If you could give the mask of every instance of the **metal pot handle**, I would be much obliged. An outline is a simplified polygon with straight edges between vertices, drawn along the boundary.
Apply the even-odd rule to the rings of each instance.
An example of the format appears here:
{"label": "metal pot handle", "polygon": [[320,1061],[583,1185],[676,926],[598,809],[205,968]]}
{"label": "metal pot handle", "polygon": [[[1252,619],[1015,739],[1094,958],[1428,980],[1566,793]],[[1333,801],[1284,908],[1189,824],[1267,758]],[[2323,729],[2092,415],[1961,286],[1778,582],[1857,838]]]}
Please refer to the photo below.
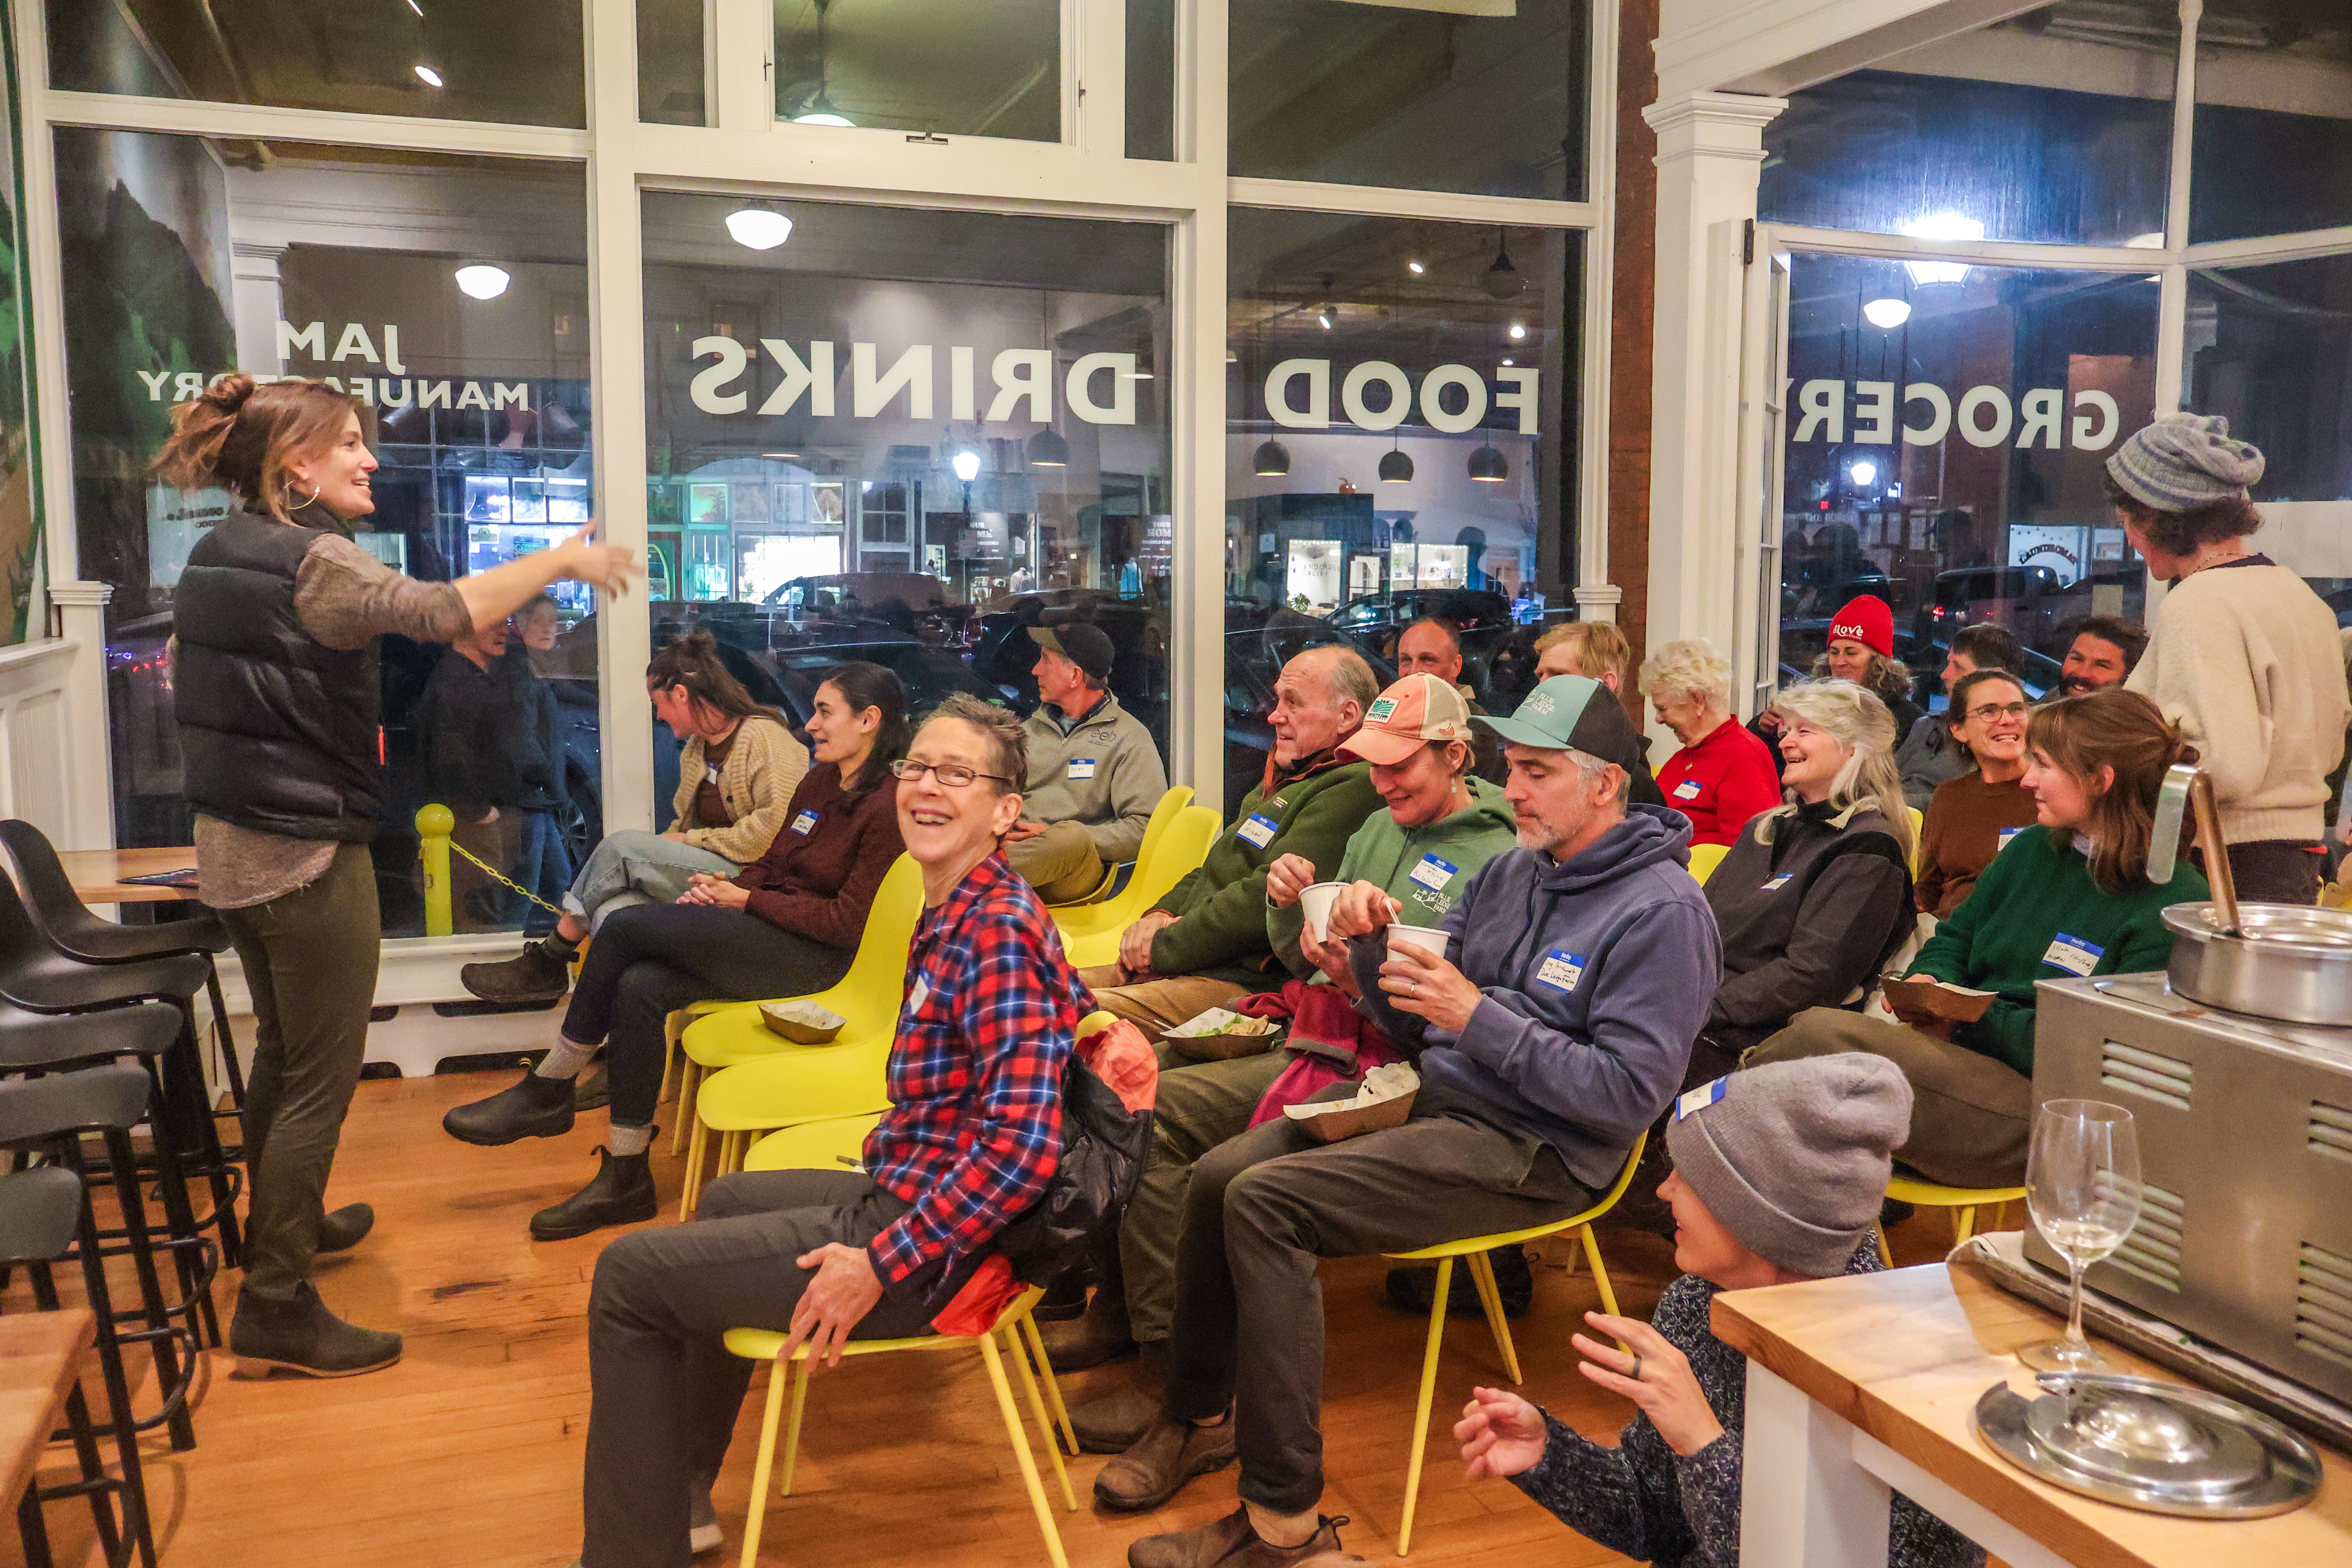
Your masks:
{"label": "metal pot handle", "polygon": [[2156,808],[2147,867],[2147,879],[2156,885],[2168,885],[2173,878],[2192,784],[2199,770],[2183,763],[2168,767],[2161,784]]}

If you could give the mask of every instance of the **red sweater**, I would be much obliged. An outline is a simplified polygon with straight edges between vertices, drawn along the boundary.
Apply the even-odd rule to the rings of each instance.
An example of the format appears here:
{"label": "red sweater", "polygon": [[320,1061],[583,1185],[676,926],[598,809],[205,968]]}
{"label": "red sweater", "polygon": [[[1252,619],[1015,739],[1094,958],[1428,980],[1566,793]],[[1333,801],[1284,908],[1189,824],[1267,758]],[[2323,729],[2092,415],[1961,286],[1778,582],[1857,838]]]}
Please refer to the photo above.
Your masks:
{"label": "red sweater", "polygon": [[748,910],[778,927],[828,945],[855,949],[879,887],[904,847],[895,811],[896,784],[888,777],[855,802],[841,790],[838,766],[828,763],[812,767],[795,789],[772,843],[765,854],[731,879],[751,891]]}
{"label": "red sweater", "polygon": [[1782,804],[1782,791],[1769,747],[1736,720],[1728,718],[1712,732],[1675,753],[1657,771],[1657,781],[1667,803],[1692,821],[1694,844],[1733,845],[1752,816]]}

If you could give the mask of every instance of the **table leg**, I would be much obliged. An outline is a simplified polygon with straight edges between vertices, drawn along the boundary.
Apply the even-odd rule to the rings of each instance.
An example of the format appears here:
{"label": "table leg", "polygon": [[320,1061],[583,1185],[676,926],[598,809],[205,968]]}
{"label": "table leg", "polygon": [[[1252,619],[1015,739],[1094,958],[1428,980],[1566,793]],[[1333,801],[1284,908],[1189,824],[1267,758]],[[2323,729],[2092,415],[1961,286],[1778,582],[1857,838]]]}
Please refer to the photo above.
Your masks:
{"label": "table leg", "polygon": [[1888,1559],[1890,1489],[1855,1461],[1852,1428],[1843,1420],[1752,1360],[1747,1372],[1740,1559],[1743,1568],[1885,1568]]}

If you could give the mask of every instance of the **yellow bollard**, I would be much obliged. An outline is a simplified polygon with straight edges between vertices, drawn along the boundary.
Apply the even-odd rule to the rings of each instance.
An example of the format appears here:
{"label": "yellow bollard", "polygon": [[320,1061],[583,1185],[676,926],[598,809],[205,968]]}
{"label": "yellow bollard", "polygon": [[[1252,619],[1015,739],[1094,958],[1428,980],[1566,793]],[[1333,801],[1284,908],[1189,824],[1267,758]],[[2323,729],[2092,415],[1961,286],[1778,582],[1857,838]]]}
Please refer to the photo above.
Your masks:
{"label": "yellow bollard", "polygon": [[449,936],[454,930],[450,870],[450,837],[455,826],[455,816],[446,805],[432,804],[420,808],[414,820],[420,837],[420,855],[425,880],[425,935],[430,936]]}

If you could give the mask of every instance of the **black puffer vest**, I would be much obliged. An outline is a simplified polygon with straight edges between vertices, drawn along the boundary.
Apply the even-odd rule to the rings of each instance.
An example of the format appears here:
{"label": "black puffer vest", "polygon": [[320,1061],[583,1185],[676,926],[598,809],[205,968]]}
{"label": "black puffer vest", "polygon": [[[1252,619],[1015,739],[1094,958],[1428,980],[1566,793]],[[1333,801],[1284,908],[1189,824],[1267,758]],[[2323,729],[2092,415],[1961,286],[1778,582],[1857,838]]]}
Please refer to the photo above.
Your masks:
{"label": "black puffer vest", "polygon": [[239,511],[215,527],[192,551],[175,595],[176,668],[173,685],[187,799],[198,811],[237,826],[298,838],[365,843],[374,837],[383,791],[379,748],[380,691],[376,645],[348,652],[330,648],[302,629],[295,607],[296,576],[304,556],[324,531]]}

